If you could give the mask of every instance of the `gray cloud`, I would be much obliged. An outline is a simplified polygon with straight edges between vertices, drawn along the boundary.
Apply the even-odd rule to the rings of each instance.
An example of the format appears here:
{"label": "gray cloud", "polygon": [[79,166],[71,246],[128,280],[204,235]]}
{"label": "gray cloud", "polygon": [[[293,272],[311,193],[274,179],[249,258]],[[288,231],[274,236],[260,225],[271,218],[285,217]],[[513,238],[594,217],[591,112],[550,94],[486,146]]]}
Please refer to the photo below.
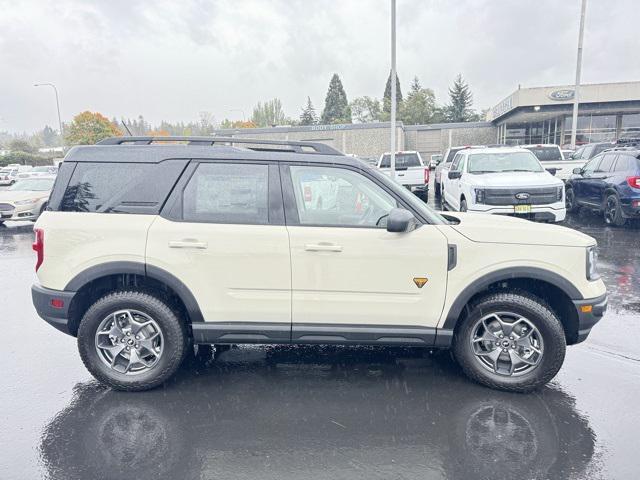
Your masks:
{"label": "gray cloud", "polygon": [[[332,72],[341,74],[349,99],[360,95],[381,96],[389,67],[389,2],[385,0],[197,0],[169,1],[96,0],[0,1],[0,130],[34,130],[46,123],[55,125],[55,111],[50,92],[32,87],[34,81],[53,81],[59,86],[64,120],[87,108],[112,116],[135,116],[141,113],[152,122],[196,119],[199,111],[210,110],[219,119],[239,116],[238,108],[248,115],[255,102],[278,96],[291,116],[297,116],[308,94],[320,110]],[[580,1],[398,0],[398,68],[404,91],[414,74],[435,91],[439,102],[445,102],[448,86],[459,71],[470,82],[478,110],[493,105],[520,85],[527,86],[569,83],[573,82]],[[635,0],[590,1],[587,16],[583,82],[639,80],[637,27],[640,17]]]}

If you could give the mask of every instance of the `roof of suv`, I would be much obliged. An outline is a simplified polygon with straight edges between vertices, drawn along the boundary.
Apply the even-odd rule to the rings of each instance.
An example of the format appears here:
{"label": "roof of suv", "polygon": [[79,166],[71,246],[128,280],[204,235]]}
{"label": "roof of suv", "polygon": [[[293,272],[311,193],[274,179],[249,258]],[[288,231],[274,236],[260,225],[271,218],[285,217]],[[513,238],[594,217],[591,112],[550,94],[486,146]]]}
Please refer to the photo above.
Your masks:
{"label": "roof of suv", "polygon": [[[363,162],[356,158],[347,156],[327,145],[313,142],[298,142],[237,138],[215,137],[115,137],[104,140],[97,145],[72,147],[66,155],[65,161],[77,162],[157,163],[163,160],[181,158],[216,159],[285,161],[306,162],[363,166]],[[248,147],[239,147],[234,144],[246,144]]]}

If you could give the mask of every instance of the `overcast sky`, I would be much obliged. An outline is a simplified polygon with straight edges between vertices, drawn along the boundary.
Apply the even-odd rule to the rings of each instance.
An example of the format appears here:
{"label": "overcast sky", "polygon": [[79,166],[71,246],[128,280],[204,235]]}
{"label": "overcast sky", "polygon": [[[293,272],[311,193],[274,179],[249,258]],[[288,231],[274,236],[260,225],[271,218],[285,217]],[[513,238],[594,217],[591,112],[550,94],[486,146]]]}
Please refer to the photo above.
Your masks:
{"label": "overcast sky", "polygon": [[[197,120],[200,111],[211,111],[217,119],[249,117],[254,103],[275,97],[281,98],[287,114],[297,118],[308,94],[319,112],[322,108],[330,76],[334,71],[340,74],[349,99],[364,95],[381,97],[389,68],[389,0],[381,0],[103,0],[0,0],[0,130],[33,131],[47,124],[57,127],[53,91],[32,86],[34,82],[53,82],[58,86],[64,122],[83,110],[98,111],[110,117],[134,117],[142,113],[150,122]],[[491,107],[518,87],[572,83],[574,79],[580,0],[398,0],[398,70],[404,93],[414,75],[435,91],[438,102],[446,102],[447,88],[459,71],[473,88],[476,109]],[[584,83],[639,80],[640,8],[637,0],[589,0],[585,37],[583,79]]]}

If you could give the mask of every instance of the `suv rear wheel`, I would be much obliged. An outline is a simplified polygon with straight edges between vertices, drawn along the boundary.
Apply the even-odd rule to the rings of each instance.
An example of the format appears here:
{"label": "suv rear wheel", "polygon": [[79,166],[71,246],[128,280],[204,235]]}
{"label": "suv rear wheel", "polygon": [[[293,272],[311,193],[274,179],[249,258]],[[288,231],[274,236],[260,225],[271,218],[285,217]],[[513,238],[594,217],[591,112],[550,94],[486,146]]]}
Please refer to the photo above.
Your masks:
{"label": "suv rear wheel", "polygon": [[151,294],[137,291],[119,291],[108,294],[96,301],[86,312],[80,324],[77,341],[81,358],[86,367],[96,379],[117,390],[137,391],[151,389],[163,383],[173,375],[180,365],[186,352],[187,338],[184,325],[169,305]]}
{"label": "suv rear wheel", "polygon": [[532,390],[545,384],[556,375],[562,364],[565,356],[566,342],[562,325],[552,310],[541,299],[522,291],[491,293],[472,304],[468,314],[463,320],[454,337],[453,354],[467,376],[476,381],[490,387],[509,391],[524,392]]}

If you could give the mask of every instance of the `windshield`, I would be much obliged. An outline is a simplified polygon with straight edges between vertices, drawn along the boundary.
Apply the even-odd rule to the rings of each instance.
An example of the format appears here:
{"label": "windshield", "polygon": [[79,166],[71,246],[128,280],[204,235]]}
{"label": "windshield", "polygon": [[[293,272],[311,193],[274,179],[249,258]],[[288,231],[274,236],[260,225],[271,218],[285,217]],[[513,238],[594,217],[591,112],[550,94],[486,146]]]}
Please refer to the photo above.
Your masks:
{"label": "windshield", "polygon": [[[419,167],[423,165],[421,165],[419,157],[417,153],[397,153],[395,156],[396,166],[396,170],[406,169],[410,167]],[[390,168],[390,154],[384,154],[382,159],[380,168]]]}
{"label": "windshield", "polygon": [[530,147],[523,147],[534,153],[535,156],[541,161],[561,161],[563,160],[561,152],[558,146],[532,146]]}
{"label": "windshield", "polygon": [[51,190],[54,182],[54,179],[27,179],[19,181],[9,188],[9,190],[16,191],[47,191]]}
{"label": "windshield", "polygon": [[469,173],[479,173],[516,172],[520,171],[527,172],[542,172],[544,170],[537,159],[531,152],[506,152],[484,153],[473,154],[469,155],[468,170]]}

